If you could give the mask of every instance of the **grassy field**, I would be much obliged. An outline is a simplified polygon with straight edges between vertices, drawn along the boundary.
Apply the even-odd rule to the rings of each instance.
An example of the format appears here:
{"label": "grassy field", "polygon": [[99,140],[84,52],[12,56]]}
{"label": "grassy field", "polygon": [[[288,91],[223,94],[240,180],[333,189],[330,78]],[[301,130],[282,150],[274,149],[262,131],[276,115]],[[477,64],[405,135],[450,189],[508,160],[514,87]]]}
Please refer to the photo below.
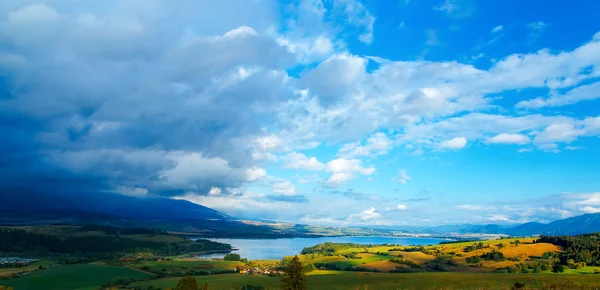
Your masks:
{"label": "grassy field", "polygon": [[[521,274],[496,274],[486,273],[482,274],[468,273],[422,273],[400,274],[345,272],[330,271],[325,274],[308,275],[308,289],[371,289],[393,290],[400,289],[422,290],[431,289],[462,289],[466,290],[499,289],[510,289],[516,281],[530,287],[540,288],[553,283],[561,283],[572,282],[578,285],[594,285],[600,287],[600,278],[592,275],[543,275]],[[211,289],[232,289],[239,290],[244,284],[262,285],[269,289],[279,289],[280,278],[275,277],[240,275],[242,274],[228,274],[224,275],[204,276],[196,277],[200,286],[207,282]],[[178,279],[174,278],[135,283],[131,285],[146,287],[150,286],[163,288],[174,287]]]}
{"label": "grassy field", "polygon": [[39,268],[41,266],[45,267],[49,267],[50,265],[54,264],[54,262],[49,260],[42,260],[33,263],[27,266],[19,268],[0,268],[0,278],[7,277],[17,273],[26,272],[32,271]]}
{"label": "grassy field", "polygon": [[168,273],[181,272],[187,272],[190,270],[200,271],[221,270],[231,270],[236,269],[236,266],[244,264],[242,262],[215,260],[201,260],[190,259],[186,260],[162,261],[161,262],[155,261],[148,261],[137,263],[132,263],[131,266],[141,270],[157,273],[162,272]]}
{"label": "grassy field", "polygon": [[80,264],[76,265],[68,265],[53,267],[49,269],[43,270],[24,276],[7,280],[0,280],[0,285],[11,286],[16,290],[24,289],[29,290],[70,289],[76,289],[88,287],[98,287],[103,284],[111,282],[121,278],[148,279],[150,275],[137,270],[125,267],[110,266],[93,264]]}

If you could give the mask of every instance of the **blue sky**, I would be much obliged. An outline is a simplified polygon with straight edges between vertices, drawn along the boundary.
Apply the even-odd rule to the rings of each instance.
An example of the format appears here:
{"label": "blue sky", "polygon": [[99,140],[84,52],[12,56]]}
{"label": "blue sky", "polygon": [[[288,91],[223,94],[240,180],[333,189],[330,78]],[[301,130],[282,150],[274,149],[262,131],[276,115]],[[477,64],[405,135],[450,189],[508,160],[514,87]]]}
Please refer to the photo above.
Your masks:
{"label": "blue sky", "polygon": [[439,224],[544,222],[600,210],[600,4],[595,1],[564,2],[532,1],[405,0],[397,1],[352,0],[250,1],[129,1],[11,0],[0,3],[0,134],[4,135],[0,156],[1,190],[89,190],[147,197],[159,196],[189,200],[241,218],[275,220],[327,225],[435,225]]}

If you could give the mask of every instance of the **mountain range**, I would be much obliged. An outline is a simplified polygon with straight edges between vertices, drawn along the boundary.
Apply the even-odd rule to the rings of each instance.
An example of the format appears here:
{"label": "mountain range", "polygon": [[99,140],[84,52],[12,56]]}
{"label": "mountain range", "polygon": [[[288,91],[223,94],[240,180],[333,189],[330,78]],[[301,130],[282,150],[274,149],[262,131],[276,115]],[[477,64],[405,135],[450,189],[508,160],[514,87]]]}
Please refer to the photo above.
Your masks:
{"label": "mountain range", "polygon": [[586,214],[551,222],[547,224],[532,222],[512,226],[493,224],[481,225],[471,224],[447,225],[427,227],[423,226],[360,228],[317,227],[287,223],[247,221],[239,220],[210,208],[183,200],[158,197],[139,197],[103,192],[90,192],[75,194],[10,191],[0,193],[0,225],[72,224],[105,224],[128,227],[149,227],[166,229],[171,231],[191,233],[204,236],[221,237],[274,237],[297,236],[386,234],[396,231],[414,233],[443,234],[453,233],[466,234],[504,234],[512,236],[551,235],[574,235],[593,232],[600,232],[600,213]]}

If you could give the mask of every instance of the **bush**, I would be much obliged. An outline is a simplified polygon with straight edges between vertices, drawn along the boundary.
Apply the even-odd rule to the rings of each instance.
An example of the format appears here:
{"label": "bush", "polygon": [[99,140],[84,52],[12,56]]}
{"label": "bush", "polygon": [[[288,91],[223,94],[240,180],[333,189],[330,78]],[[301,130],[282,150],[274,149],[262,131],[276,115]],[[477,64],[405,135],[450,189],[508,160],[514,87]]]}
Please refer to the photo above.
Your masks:
{"label": "bush", "polygon": [[564,271],[565,270],[563,265],[559,263],[556,263],[553,265],[552,272],[557,273],[563,273]]}
{"label": "bush", "polygon": [[473,264],[479,263],[481,262],[481,258],[476,256],[471,256],[473,257],[468,257],[464,260],[466,260],[466,263]]}
{"label": "bush", "polygon": [[487,260],[500,261],[504,261],[505,259],[504,255],[502,252],[496,251],[491,251],[493,252],[486,253],[481,256],[482,259]]}
{"label": "bush", "polygon": [[233,253],[229,253],[224,256],[223,260],[230,261],[239,261],[241,260],[241,256],[238,254]]}

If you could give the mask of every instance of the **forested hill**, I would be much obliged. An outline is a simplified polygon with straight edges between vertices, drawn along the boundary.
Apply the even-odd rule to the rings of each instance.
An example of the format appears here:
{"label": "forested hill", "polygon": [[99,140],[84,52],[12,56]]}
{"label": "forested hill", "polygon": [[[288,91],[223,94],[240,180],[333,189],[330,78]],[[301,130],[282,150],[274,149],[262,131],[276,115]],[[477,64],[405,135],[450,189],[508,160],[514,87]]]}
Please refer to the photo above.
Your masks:
{"label": "forested hill", "polygon": [[127,253],[142,251],[159,255],[193,253],[209,251],[231,251],[231,245],[204,240],[193,241],[168,234],[164,232],[150,229],[118,229],[110,227],[85,226],[83,227],[55,227],[33,228],[29,227],[24,229],[18,228],[0,228],[0,254],[7,254],[43,256],[53,255],[72,254],[82,257],[115,257]]}
{"label": "forested hill", "polygon": [[574,236],[542,236],[535,242],[542,243],[550,243],[561,247],[565,250],[560,256],[560,260],[563,265],[567,265],[575,263],[584,263],[587,265],[600,266],[600,233],[595,233],[591,234],[587,234]]}

